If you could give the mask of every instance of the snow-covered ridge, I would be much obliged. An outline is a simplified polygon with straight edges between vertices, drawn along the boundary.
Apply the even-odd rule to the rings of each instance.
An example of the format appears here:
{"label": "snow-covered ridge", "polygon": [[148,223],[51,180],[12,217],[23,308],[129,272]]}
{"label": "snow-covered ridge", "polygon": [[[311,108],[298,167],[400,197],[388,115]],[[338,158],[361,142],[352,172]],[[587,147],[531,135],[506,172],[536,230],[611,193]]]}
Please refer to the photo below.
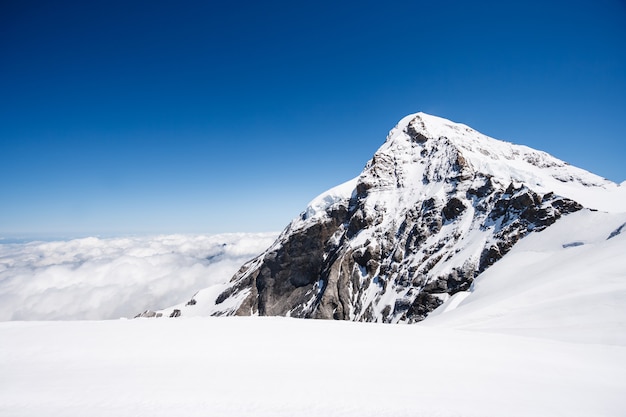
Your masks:
{"label": "snow-covered ridge", "polygon": [[[616,207],[614,199],[597,198],[603,194],[620,191],[625,198],[626,194],[618,184],[582,169],[571,165],[542,151],[492,138],[477,131],[466,125],[423,113],[417,113],[403,118],[390,133],[385,144],[378,152],[383,152],[406,147],[413,137],[420,136],[425,140],[437,141],[440,147],[450,144],[460,153],[472,172],[482,174],[504,182],[525,184],[540,192],[554,192],[562,196],[570,198],[586,206],[606,211],[626,211],[626,198],[623,205]],[[403,162],[409,162],[406,158]]]}
{"label": "snow-covered ridge", "polygon": [[354,178],[327,191],[321,194],[309,203],[302,216],[306,220],[317,218],[325,215],[326,211],[334,205],[347,201],[351,198],[355,190],[358,178]]}
{"label": "snow-covered ridge", "polygon": [[[467,171],[492,177],[506,186],[510,183],[525,184],[540,192],[553,192],[576,201],[587,207],[612,212],[626,211],[626,188],[602,177],[571,165],[542,151],[492,138],[479,132],[464,124],[452,122],[443,118],[420,112],[406,116],[389,132],[386,141],[376,153],[375,159],[368,162],[366,171],[377,161],[388,159],[393,161],[395,171],[385,176],[389,178],[402,175],[406,181],[401,183],[391,182],[392,188],[418,188],[422,179],[421,172],[415,172],[417,161],[427,159],[432,167],[443,168],[451,162],[448,158],[437,161],[430,154],[416,155],[411,144],[417,140],[430,141],[433,145],[432,149],[449,147],[455,150],[467,164]],[[321,194],[309,203],[304,212],[303,221],[318,217],[331,206],[348,202],[356,191],[359,178],[364,175],[365,171],[361,175]],[[441,153],[445,157],[451,157],[450,153]]]}

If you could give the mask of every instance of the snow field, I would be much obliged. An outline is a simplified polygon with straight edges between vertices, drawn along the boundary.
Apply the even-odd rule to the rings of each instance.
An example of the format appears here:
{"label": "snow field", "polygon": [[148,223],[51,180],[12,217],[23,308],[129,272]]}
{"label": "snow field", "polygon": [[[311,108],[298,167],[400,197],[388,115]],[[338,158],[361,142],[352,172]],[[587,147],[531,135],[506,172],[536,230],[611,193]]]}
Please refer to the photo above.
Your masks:
{"label": "snow field", "polygon": [[173,320],[146,319],[88,322],[0,322],[0,415],[21,416],[168,416],[175,415],[198,416],[442,416],[619,416],[626,408],[624,370],[626,347],[570,343],[498,334],[429,328],[418,325],[388,325],[278,318],[184,318]]}

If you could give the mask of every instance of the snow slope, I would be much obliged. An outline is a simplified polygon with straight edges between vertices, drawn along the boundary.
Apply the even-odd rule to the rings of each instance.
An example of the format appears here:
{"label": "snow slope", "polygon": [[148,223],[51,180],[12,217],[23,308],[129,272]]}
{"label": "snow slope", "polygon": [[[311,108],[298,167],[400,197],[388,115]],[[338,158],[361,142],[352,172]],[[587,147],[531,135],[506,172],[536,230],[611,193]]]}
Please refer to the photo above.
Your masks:
{"label": "snow slope", "polygon": [[625,346],[572,343],[499,334],[430,328],[420,325],[396,325],[282,318],[181,318],[174,320],[152,320],[148,319],[93,322],[0,322],[0,415],[17,417],[180,416],[320,416],[365,417],[369,416],[460,417],[623,416],[626,409]]}
{"label": "snow slope", "polygon": [[423,322],[427,325],[512,334],[579,342],[626,346],[626,219],[626,213],[607,213],[584,210],[566,216],[544,231],[526,237],[498,262],[476,279],[470,292],[457,293]]}

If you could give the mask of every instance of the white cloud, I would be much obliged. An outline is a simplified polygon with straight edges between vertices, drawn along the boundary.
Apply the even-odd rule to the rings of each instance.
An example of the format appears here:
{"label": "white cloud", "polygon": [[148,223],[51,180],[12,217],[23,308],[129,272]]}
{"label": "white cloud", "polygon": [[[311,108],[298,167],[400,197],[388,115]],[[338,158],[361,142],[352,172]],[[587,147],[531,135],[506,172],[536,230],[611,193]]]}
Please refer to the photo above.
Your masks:
{"label": "white cloud", "polygon": [[149,308],[154,309],[163,308],[188,299],[197,291],[208,286],[227,281],[243,263],[260,253],[272,243],[277,234],[259,234],[187,235],[169,235],[148,237],[101,239],[93,237],[67,241],[0,244],[0,320],[110,319],[133,316]]}

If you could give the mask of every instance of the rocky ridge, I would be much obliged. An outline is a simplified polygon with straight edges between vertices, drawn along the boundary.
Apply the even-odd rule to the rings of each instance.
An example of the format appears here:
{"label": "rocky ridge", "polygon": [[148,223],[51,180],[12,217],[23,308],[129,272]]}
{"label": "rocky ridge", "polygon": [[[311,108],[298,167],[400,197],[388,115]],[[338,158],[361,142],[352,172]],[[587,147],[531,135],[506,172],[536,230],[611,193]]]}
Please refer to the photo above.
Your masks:
{"label": "rocky ridge", "polygon": [[418,322],[456,292],[468,290],[477,276],[507,253],[515,243],[529,233],[541,231],[565,215],[593,205],[594,196],[617,185],[588,172],[571,166],[543,152],[490,138],[464,125],[418,112],[401,120],[358,177],[317,197],[298,218],[294,219],[271,247],[241,268],[228,284],[208,297],[199,297],[176,311],[177,315],[185,315],[204,302],[206,313],[213,315],[268,315],[377,322]]}

